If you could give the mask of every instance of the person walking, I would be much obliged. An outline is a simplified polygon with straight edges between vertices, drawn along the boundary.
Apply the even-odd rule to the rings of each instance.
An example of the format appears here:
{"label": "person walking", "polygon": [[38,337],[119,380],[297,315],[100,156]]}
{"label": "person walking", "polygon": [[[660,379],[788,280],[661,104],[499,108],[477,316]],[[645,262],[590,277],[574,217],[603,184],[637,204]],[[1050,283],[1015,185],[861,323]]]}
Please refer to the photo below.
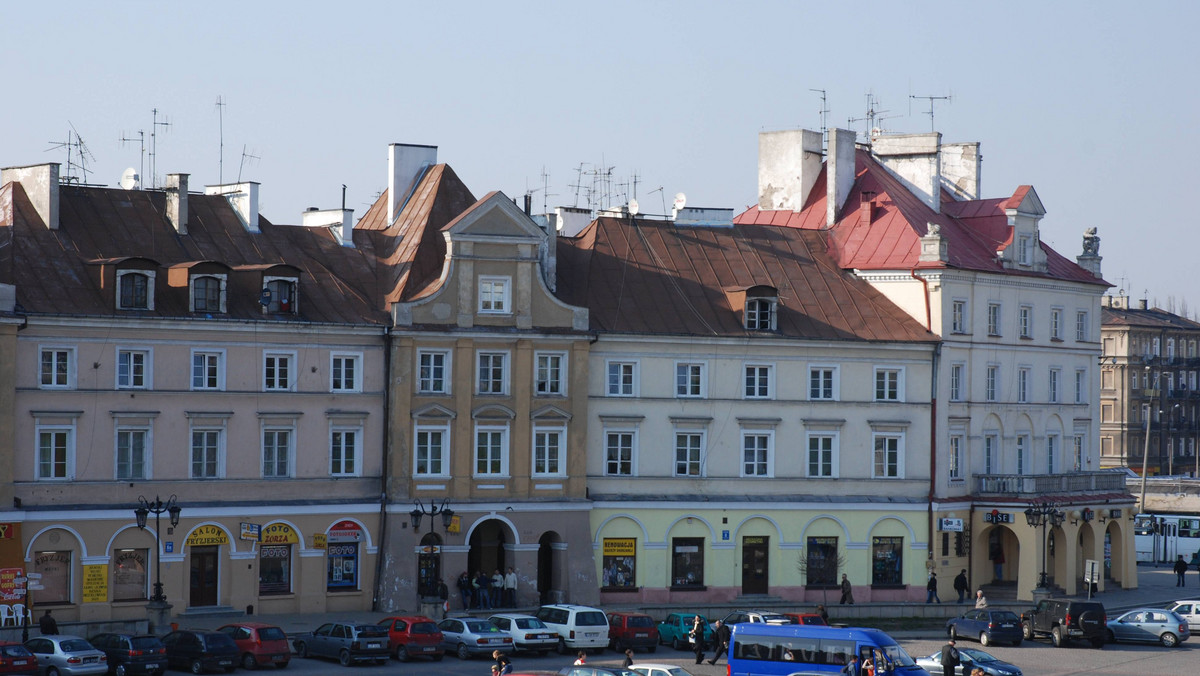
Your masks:
{"label": "person walking", "polygon": [[970,586],[967,577],[967,573],[966,569],[962,569],[960,573],[955,578],[953,583],[954,589],[958,594],[958,603],[960,604],[964,603],[969,592]]}
{"label": "person walking", "polygon": [[460,593],[464,610],[469,610],[471,606],[472,588],[472,584],[471,579],[467,572],[463,571],[458,578],[456,582],[456,586]]}
{"label": "person walking", "polygon": [[513,567],[510,566],[507,573],[504,578],[504,586],[505,602],[508,607],[513,608],[517,607],[517,596],[518,578]]}
{"label": "person walking", "polygon": [[975,609],[983,609],[988,607],[988,602],[986,598],[983,593],[981,588],[977,593],[975,601]]}
{"label": "person walking", "polygon": [[628,669],[634,662],[634,652],[632,648],[627,648],[624,652],[625,657],[621,666]]}
{"label": "person walking", "polygon": [[577,659],[573,663],[573,665],[577,666],[586,664],[586,650],[580,650],[577,655]]}
{"label": "person walking", "polygon": [[727,653],[729,643],[731,639],[731,628],[720,620],[715,620],[713,626],[714,655],[708,661],[709,665],[714,665],[719,658]]}
{"label": "person walking", "polygon": [[955,640],[951,639],[941,648],[941,663],[943,676],[955,676],[956,672],[956,668],[961,664],[959,650],[955,646]]}
{"label": "person walking", "polygon": [[704,626],[699,615],[695,615],[693,625],[689,633],[689,639],[692,644],[695,657],[695,664],[702,664],[705,650],[704,631]]}
{"label": "person walking", "polygon": [[493,657],[495,661],[494,669],[496,669],[498,674],[503,675],[507,675],[513,673],[513,666],[511,660],[499,650],[495,650],[493,653]]}
{"label": "person walking", "polygon": [[840,673],[846,676],[860,676],[859,659],[858,654],[851,654],[847,663],[842,669]]}
{"label": "person walking", "polygon": [[1182,555],[1178,555],[1175,563],[1173,569],[1177,577],[1177,587],[1185,587],[1185,574],[1188,569],[1188,565],[1184,560]]}
{"label": "person walking", "polygon": [[936,601],[936,603],[940,604],[940,597],[938,596],[937,583],[937,578],[934,572],[930,571],[927,586],[927,597],[926,604]]}
{"label": "person walking", "polygon": [[854,605],[853,592],[853,587],[848,578],[847,574],[843,573],[840,585],[841,595],[840,604]]}
{"label": "person walking", "polygon": [[823,604],[818,604],[816,608],[816,612],[822,619],[827,626],[829,622],[829,616],[827,610]]}
{"label": "person walking", "polygon": [[42,635],[58,635],[58,628],[56,620],[52,617],[50,609],[46,609],[44,614],[39,620],[39,628]]}

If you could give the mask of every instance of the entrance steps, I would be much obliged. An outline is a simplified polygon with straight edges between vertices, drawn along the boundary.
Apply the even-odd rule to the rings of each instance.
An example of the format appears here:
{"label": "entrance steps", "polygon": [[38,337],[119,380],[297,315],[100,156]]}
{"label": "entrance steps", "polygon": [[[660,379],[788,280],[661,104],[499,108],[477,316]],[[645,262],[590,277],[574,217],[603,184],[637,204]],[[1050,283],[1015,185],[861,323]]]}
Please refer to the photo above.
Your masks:
{"label": "entrance steps", "polygon": [[178,617],[185,618],[212,617],[242,617],[246,615],[245,609],[236,609],[231,606],[202,606],[200,607],[190,607],[177,614]]}

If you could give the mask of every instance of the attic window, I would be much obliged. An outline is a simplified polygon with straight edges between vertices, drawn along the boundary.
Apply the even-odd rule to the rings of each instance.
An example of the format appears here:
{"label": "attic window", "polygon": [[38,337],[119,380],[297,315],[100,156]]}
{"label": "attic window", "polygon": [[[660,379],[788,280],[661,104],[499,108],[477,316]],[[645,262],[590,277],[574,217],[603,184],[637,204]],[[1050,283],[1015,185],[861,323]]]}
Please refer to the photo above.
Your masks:
{"label": "attic window", "polygon": [[1032,265],[1032,238],[1027,235],[1023,235],[1018,238],[1018,256],[1020,265]]}
{"label": "attic window", "polygon": [[265,313],[290,314],[295,314],[297,301],[297,280],[293,278],[264,278],[265,283],[262,301]]}
{"label": "attic window", "polygon": [[746,330],[759,331],[771,331],[776,329],[776,315],[777,297],[748,297],[745,306],[744,322]]}
{"label": "attic window", "polygon": [[191,306],[190,311],[197,312],[224,313],[226,304],[225,293],[225,275],[193,275],[189,281],[190,289]]}
{"label": "attic window", "polygon": [[151,292],[155,275],[154,271],[135,270],[117,271],[117,284],[118,288],[117,301],[117,309],[124,310],[154,310],[153,296]]}

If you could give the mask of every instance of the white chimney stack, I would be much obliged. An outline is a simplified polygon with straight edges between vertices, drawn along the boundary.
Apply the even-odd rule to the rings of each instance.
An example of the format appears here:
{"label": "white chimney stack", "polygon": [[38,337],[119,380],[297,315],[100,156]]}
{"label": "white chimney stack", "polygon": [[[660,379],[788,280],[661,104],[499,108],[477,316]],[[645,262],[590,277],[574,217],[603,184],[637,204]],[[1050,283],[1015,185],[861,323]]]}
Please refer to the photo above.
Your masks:
{"label": "white chimney stack", "polygon": [[980,145],[977,141],[970,143],[955,143],[942,145],[940,153],[940,168],[942,184],[962,200],[977,200],[980,196],[981,155],[979,151]]}
{"label": "white chimney stack", "polygon": [[855,179],[855,150],[856,132],[848,130],[834,128],[829,130],[829,145],[826,166],[826,185],[827,189],[826,212],[826,222],[829,227],[835,224]]}
{"label": "white chimney stack", "polygon": [[205,195],[224,195],[238,215],[243,225],[249,232],[258,233],[259,229],[258,193],[260,184],[256,182],[245,182],[241,183],[206,186]]}
{"label": "white chimney stack", "polygon": [[760,132],[758,169],[759,205],[760,210],[780,210],[801,211],[821,169],[822,153],[820,132],[808,130],[787,130],[771,132]]}
{"label": "white chimney stack", "polygon": [[418,182],[428,168],[437,163],[437,146],[402,144],[393,143],[388,145],[388,225],[392,224],[415,189]]}
{"label": "white chimney stack", "polygon": [[329,228],[342,246],[353,248],[354,244],[352,239],[353,223],[353,209],[331,209],[321,210],[313,208],[302,213],[301,226],[314,228],[323,227]]}
{"label": "white chimney stack", "polygon": [[166,188],[166,197],[167,201],[166,210],[167,219],[179,234],[187,235],[188,213],[188,174],[173,173],[167,175]]}
{"label": "white chimney stack", "polygon": [[40,165],[5,168],[0,171],[0,186],[12,182],[20,184],[43,222],[48,229],[55,230],[59,229],[59,162]]}
{"label": "white chimney stack", "polygon": [[940,212],[940,133],[932,132],[927,134],[883,135],[875,136],[872,140],[872,154],[915,195],[928,205],[934,212]]}

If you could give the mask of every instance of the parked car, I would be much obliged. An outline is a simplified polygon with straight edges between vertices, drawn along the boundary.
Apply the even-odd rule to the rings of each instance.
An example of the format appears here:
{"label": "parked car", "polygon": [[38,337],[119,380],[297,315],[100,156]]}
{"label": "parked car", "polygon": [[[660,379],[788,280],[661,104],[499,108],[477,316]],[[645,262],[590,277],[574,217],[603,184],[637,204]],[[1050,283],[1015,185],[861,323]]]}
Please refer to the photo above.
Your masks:
{"label": "parked car", "polygon": [[1112,642],[1139,642],[1160,643],[1166,647],[1175,647],[1190,637],[1190,631],[1187,620],[1170,610],[1150,608],[1138,608],[1127,612],[1114,619],[1107,622],[1107,641]]}
{"label": "parked car", "polygon": [[35,676],[38,672],[38,665],[36,657],[23,645],[19,643],[0,641],[0,674],[22,676]]}
{"label": "parked car", "polygon": [[382,626],[346,621],[324,623],[315,632],[293,635],[292,641],[297,657],[323,657],[338,660],[344,667],[360,662],[386,663],[389,657],[388,638],[387,632]]}
{"label": "parked car", "polygon": [[679,666],[669,664],[649,663],[638,663],[630,666],[629,668],[641,676],[692,676],[691,672]]}
{"label": "parked car", "polygon": [[1168,609],[1184,618],[1189,623],[1189,630],[1194,631],[1200,630],[1200,600],[1180,600],[1174,602]]}
{"label": "parked car", "polygon": [[108,673],[107,657],[103,652],[96,649],[87,641],[81,637],[70,635],[51,635],[32,638],[26,641],[25,646],[37,659],[39,673],[61,674],[63,676],[85,676]]}
{"label": "parked car", "polygon": [[789,618],[793,624],[827,626],[827,622],[819,614],[813,613],[799,613],[783,612],[783,616]]}
{"label": "parked car", "polygon": [[[1023,676],[1020,668],[1010,663],[1004,661],[982,650],[967,648],[959,648],[962,663],[955,669],[955,675],[966,676],[972,669],[979,668],[988,676]],[[942,674],[941,651],[916,659],[917,664],[931,674]]]}
{"label": "parked car", "polygon": [[512,638],[514,651],[531,651],[543,655],[557,647],[559,640],[558,634],[539,619],[530,615],[503,613],[490,616],[488,620]]}
{"label": "parked car", "polygon": [[[669,614],[658,626],[660,642],[664,644],[670,644],[675,650],[684,650],[690,646],[689,635],[694,622],[695,613],[683,613],[675,612]],[[701,620],[704,631],[704,639],[707,645],[711,643],[713,631],[706,618],[701,615]]]}
{"label": "parked car", "polygon": [[512,650],[513,642],[509,635],[500,631],[496,625],[488,621],[471,617],[446,618],[438,626],[443,635],[442,646],[444,650],[453,652],[460,659],[465,660],[477,655],[491,655],[496,649],[506,653]]}
{"label": "parked car", "polygon": [[608,623],[604,612],[593,607],[569,604],[555,604],[540,607],[535,616],[556,632],[559,636],[558,650],[561,655],[583,649],[591,649],[597,652],[602,651],[608,644]]}
{"label": "parked car", "polygon": [[207,671],[220,670],[231,672],[236,669],[238,657],[238,647],[228,635],[219,632],[203,630],[178,630],[167,634],[161,640],[165,646],[169,666],[190,671],[194,674],[201,674]]}
{"label": "parked car", "polygon": [[253,622],[238,622],[221,626],[216,630],[229,636],[237,646],[241,654],[240,661],[241,666],[248,670],[272,665],[278,668],[286,668],[291,658],[291,648],[285,633],[279,626]]}
{"label": "parked car", "polygon": [[1023,639],[1029,640],[1041,636],[1049,636],[1056,647],[1063,647],[1072,639],[1088,640],[1095,648],[1102,648],[1106,638],[1106,614],[1103,605],[1097,602],[1077,601],[1066,599],[1042,599],[1035,608],[1022,614],[1021,618]]}
{"label": "parked car", "polygon": [[405,662],[416,656],[428,657],[439,662],[444,656],[444,650],[441,644],[444,636],[433,619],[423,616],[394,616],[385,618],[377,623],[387,631],[389,651],[398,661]]}
{"label": "parked car", "polygon": [[737,610],[727,614],[722,620],[722,624],[731,625],[739,623],[763,623],[777,625],[785,625],[793,623],[791,619],[782,614],[770,611],[752,610]]}
{"label": "parked car", "polygon": [[652,618],[648,615],[642,613],[613,611],[606,614],[609,626],[609,645],[615,651],[621,652],[627,649],[645,648],[649,652],[655,652],[659,643],[659,632]]}
{"label": "parked car", "polygon": [[965,638],[979,641],[983,647],[995,642],[1010,642],[1015,646],[1019,646],[1024,638],[1020,618],[1010,611],[987,609],[974,609],[947,621],[946,627],[949,638]]}
{"label": "parked car", "polygon": [[580,666],[570,666],[564,667],[556,673],[560,676],[640,676],[638,673],[628,668],[614,667],[607,667],[588,665],[582,665]]}
{"label": "parked car", "polygon": [[123,633],[101,633],[88,640],[96,649],[104,652],[107,658],[108,673],[118,676],[141,674],[161,674],[166,671],[168,664],[165,645],[154,634],[139,635]]}

